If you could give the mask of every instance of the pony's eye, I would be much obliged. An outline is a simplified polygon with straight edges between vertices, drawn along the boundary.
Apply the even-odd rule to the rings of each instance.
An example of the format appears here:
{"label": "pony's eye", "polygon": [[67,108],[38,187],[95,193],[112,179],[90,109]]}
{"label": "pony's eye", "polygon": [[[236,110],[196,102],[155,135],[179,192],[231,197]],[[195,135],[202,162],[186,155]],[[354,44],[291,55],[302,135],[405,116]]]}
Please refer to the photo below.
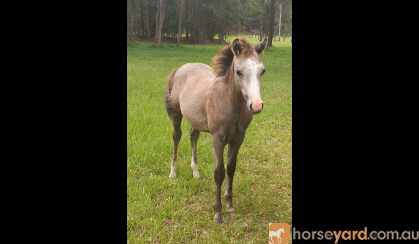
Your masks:
{"label": "pony's eye", "polygon": [[262,70],[261,75],[263,75],[265,73],[265,69],[263,69],[263,72]]}
{"label": "pony's eye", "polygon": [[240,70],[236,70],[236,74],[239,76],[243,75],[242,74]]}

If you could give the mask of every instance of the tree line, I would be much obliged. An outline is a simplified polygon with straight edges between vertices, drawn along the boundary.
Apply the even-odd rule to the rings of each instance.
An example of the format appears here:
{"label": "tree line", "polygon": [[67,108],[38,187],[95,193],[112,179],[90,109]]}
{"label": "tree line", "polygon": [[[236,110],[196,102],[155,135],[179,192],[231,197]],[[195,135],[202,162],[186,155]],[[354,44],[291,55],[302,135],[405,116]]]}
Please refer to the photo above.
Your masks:
{"label": "tree line", "polygon": [[153,40],[159,45],[162,40],[180,43],[225,43],[227,35],[240,34],[258,35],[261,38],[268,37],[268,45],[272,45],[273,38],[279,34],[284,37],[291,35],[292,29],[292,0],[127,0],[127,41],[138,40]]}

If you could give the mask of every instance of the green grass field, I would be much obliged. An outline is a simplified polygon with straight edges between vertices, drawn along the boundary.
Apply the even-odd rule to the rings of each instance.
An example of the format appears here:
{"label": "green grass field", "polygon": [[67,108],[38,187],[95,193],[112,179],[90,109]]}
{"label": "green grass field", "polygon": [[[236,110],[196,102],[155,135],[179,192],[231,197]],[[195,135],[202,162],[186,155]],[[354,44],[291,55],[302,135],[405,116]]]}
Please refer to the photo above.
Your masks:
{"label": "green grass field", "polygon": [[[266,69],[261,86],[261,94],[264,101],[264,109],[262,113],[255,116],[247,131],[245,140],[239,152],[233,192],[236,212],[230,214],[225,212],[225,202],[223,197],[223,224],[219,225],[213,222],[214,212],[213,208],[215,189],[213,177],[214,160],[210,134],[201,133],[198,143],[198,163],[201,176],[199,180],[193,179],[190,164],[189,126],[185,120],[182,124],[183,135],[179,147],[179,154],[176,179],[169,179],[171,150],[173,146],[172,137],[172,125],[165,111],[163,95],[168,75],[172,71],[187,62],[201,62],[210,65],[212,58],[222,46],[218,45],[186,45],[179,47],[167,44],[157,48],[151,43],[136,42],[128,44],[128,126],[127,199],[128,203],[127,226],[128,243],[266,243],[268,239],[268,222],[291,223],[292,202],[291,197],[292,103],[292,81],[291,63],[292,49],[290,43],[274,43],[274,47],[267,49],[262,56]],[[226,179],[223,185],[223,193],[225,188]]]}

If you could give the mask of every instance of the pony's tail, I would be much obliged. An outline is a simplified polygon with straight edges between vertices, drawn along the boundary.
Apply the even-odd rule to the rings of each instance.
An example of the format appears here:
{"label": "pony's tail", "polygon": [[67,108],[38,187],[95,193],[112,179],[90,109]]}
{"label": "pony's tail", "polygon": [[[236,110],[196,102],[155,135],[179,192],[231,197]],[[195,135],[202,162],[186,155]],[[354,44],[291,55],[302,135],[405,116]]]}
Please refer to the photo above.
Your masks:
{"label": "pony's tail", "polygon": [[165,91],[165,95],[164,97],[166,109],[169,114],[172,109],[171,102],[171,93],[173,86],[173,78],[177,70],[177,69],[173,71],[172,71],[170,75],[169,76],[167,86]]}

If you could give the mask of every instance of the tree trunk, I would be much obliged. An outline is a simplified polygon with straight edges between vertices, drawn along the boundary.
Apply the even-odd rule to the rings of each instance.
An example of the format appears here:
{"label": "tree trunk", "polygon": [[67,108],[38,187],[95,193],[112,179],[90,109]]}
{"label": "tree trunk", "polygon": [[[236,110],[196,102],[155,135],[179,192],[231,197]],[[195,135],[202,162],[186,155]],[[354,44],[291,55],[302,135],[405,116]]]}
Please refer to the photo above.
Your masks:
{"label": "tree trunk", "polygon": [[272,47],[273,36],[274,32],[275,14],[275,4],[276,0],[271,0],[269,6],[269,11],[270,13],[269,17],[268,36],[268,46],[271,47]]}
{"label": "tree trunk", "polygon": [[155,16],[155,28],[154,37],[156,44],[157,42],[158,29],[159,25],[158,23],[159,17],[159,12],[158,8],[157,8]]}
{"label": "tree trunk", "polygon": [[145,31],[147,39],[151,38],[150,37],[150,33],[149,20],[149,5],[148,0],[143,0],[144,2],[144,19]]}
{"label": "tree trunk", "polygon": [[192,34],[193,34],[194,43],[197,44],[198,42],[199,37],[198,22],[198,9],[197,11],[199,4],[199,0],[197,0],[194,5],[193,8],[193,13],[192,17],[193,21],[193,30]]}
{"label": "tree trunk", "polygon": [[141,39],[142,35],[142,10],[141,12],[142,6],[142,1],[140,0],[135,0],[136,4],[136,9],[137,14],[135,23],[137,38],[140,39]]}
{"label": "tree trunk", "polygon": [[161,33],[163,25],[165,8],[165,0],[159,0],[159,4],[157,9],[156,18],[156,33],[155,40],[158,46],[159,45],[161,44]]}
{"label": "tree trunk", "polygon": [[[186,9],[185,14],[186,12],[186,18],[187,22],[189,23],[190,18],[189,7],[189,0],[186,0]],[[186,31],[185,35],[185,39],[188,40],[189,30],[189,24],[188,24],[186,26],[185,33]]]}
{"label": "tree trunk", "polygon": [[282,15],[282,3],[280,3],[279,8],[280,6],[279,19],[279,29],[278,27],[279,32],[278,33],[279,37],[279,41],[280,41],[281,31],[281,27],[282,19],[281,21]]}
{"label": "tree trunk", "polygon": [[177,45],[180,46],[181,40],[181,31],[182,17],[183,1],[184,0],[177,0],[179,1],[178,8],[178,23],[177,40]]}

